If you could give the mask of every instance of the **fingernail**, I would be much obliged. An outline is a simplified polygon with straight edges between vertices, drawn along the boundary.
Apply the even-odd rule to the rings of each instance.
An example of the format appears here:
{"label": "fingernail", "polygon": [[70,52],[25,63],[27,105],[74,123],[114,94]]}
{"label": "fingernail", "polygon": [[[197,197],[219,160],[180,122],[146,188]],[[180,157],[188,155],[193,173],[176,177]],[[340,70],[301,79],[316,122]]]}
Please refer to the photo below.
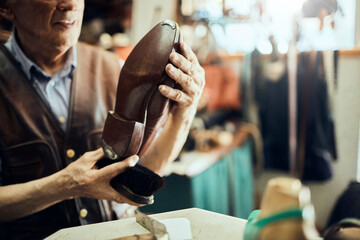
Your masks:
{"label": "fingernail", "polygon": [[165,86],[161,85],[160,84],[159,89],[160,91],[164,91],[165,90]]}
{"label": "fingernail", "polygon": [[181,43],[184,50],[187,50],[187,45],[183,42]]}
{"label": "fingernail", "polygon": [[129,162],[131,167],[135,166],[139,159],[140,158],[136,155],[135,155],[131,157],[130,162]]}
{"label": "fingernail", "polygon": [[176,61],[178,60],[178,58],[177,54],[173,54],[173,60]]}
{"label": "fingernail", "polygon": [[169,64],[169,71],[170,73],[174,73],[175,69],[173,65]]}

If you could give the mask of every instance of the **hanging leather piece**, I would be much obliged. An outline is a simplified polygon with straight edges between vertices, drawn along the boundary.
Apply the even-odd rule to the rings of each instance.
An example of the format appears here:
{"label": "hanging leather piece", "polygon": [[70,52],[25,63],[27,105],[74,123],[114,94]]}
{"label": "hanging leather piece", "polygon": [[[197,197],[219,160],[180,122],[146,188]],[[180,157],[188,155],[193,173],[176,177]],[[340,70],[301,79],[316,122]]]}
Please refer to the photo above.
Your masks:
{"label": "hanging leather piece", "polygon": [[302,102],[300,112],[298,144],[297,160],[296,173],[296,177],[301,179],[303,175],[305,157],[306,143],[306,133],[307,125],[310,100],[311,96],[312,83],[316,69],[315,64],[316,56],[316,52],[313,51],[308,54],[306,61],[308,63],[306,67],[306,74],[304,79],[302,79],[304,82],[302,92],[300,96],[300,101]]}
{"label": "hanging leather piece", "polygon": [[299,97],[302,97],[299,101],[300,105],[298,109],[299,113],[298,138],[299,145],[297,159],[298,176],[304,181],[324,181],[330,179],[333,174],[331,160],[336,159],[336,150],[335,143],[334,124],[332,115],[328,101],[327,86],[325,79],[322,52],[311,52],[309,53],[301,53],[299,61],[299,74],[301,73],[302,77],[298,78]]}

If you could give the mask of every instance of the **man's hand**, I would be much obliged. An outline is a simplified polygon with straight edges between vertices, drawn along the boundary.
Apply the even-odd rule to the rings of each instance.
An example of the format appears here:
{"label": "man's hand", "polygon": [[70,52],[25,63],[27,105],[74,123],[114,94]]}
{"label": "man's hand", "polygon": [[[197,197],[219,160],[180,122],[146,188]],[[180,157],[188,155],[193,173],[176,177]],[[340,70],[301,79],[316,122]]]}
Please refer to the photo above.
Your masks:
{"label": "man's hand", "polygon": [[101,148],[98,150],[86,153],[61,171],[61,178],[64,182],[65,194],[71,198],[74,197],[89,197],[99,199],[112,200],[121,203],[126,203],[137,206],[143,206],[129,200],[112,188],[110,184],[111,179],[124,171],[128,167],[133,167],[139,159],[137,155],[134,155],[122,161],[114,163],[100,169],[96,168],[96,163],[105,156]]}
{"label": "man's hand", "polygon": [[130,201],[113,189],[110,184],[111,179],[122,172],[128,167],[134,166],[138,160],[138,156],[132,156],[120,162],[115,163],[100,169],[95,168],[97,161],[104,157],[102,148],[92,152],[88,152],[62,170],[46,177],[24,183],[4,186],[0,186],[0,223],[23,217],[42,210],[63,200],[76,197],[90,197],[100,199],[113,200],[122,203],[128,203],[137,206],[141,205]]}
{"label": "man's hand", "polygon": [[197,106],[201,97],[205,82],[205,74],[204,70],[200,65],[196,56],[189,46],[182,42],[180,45],[181,54],[175,52],[171,53],[169,57],[171,62],[165,68],[167,74],[181,86],[181,90],[175,89],[165,85],[160,85],[159,90],[162,95],[178,103],[174,107],[160,134],[152,145],[147,154],[142,159],[142,164],[146,167],[160,175],[162,174],[166,168],[179,154],[187,137],[189,130],[197,109]]}
{"label": "man's hand", "polygon": [[165,96],[174,101],[178,103],[172,112],[179,117],[183,117],[188,116],[192,117],[195,113],[199,101],[205,84],[205,74],[204,70],[200,65],[196,56],[189,46],[185,43],[181,43],[180,48],[182,55],[175,52],[171,53],[169,57],[172,64],[168,64],[165,69],[168,75],[178,83],[182,86],[182,90],[174,89],[170,87],[163,85],[159,85],[159,91]]}

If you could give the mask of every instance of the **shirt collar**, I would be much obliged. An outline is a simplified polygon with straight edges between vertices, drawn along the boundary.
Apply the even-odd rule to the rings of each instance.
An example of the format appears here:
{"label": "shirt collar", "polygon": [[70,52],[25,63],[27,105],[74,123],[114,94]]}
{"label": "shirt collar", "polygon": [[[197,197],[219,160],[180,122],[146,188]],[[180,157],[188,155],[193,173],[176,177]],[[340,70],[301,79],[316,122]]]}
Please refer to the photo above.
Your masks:
{"label": "shirt collar", "polygon": [[[28,58],[22,50],[18,43],[16,35],[16,29],[12,34],[9,39],[5,45],[10,51],[14,57],[15,59],[20,65],[29,80],[32,79],[32,73],[31,69],[34,68],[44,76],[50,79],[51,77],[50,75],[41,69],[41,68]],[[69,76],[71,76],[72,73],[77,64],[77,51],[76,46],[74,46],[70,49],[69,49],[67,61],[66,62],[62,69],[61,69],[55,74],[57,75],[58,74],[61,78]]]}

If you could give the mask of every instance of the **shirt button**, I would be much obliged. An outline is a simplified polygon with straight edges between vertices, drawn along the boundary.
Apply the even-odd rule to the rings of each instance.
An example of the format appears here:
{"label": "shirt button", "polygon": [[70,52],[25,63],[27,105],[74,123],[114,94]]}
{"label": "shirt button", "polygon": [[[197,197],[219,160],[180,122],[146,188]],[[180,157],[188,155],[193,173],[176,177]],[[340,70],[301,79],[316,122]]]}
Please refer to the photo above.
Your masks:
{"label": "shirt button", "polygon": [[61,123],[65,123],[66,122],[66,118],[64,116],[60,116],[59,119],[60,124]]}
{"label": "shirt button", "polygon": [[50,80],[49,83],[51,86],[55,86],[55,81],[54,80]]}
{"label": "shirt button", "polygon": [[81,209],[79,213],[80,217],[85,218],[86,217],[88,213],[87,209],[83,208],[84,209]]}
{"label": "shirt button", "polygon": [[67,157],[69,158],[73,158],[75,155],[75,151],[72,149],[68,149],[66,152]]}

